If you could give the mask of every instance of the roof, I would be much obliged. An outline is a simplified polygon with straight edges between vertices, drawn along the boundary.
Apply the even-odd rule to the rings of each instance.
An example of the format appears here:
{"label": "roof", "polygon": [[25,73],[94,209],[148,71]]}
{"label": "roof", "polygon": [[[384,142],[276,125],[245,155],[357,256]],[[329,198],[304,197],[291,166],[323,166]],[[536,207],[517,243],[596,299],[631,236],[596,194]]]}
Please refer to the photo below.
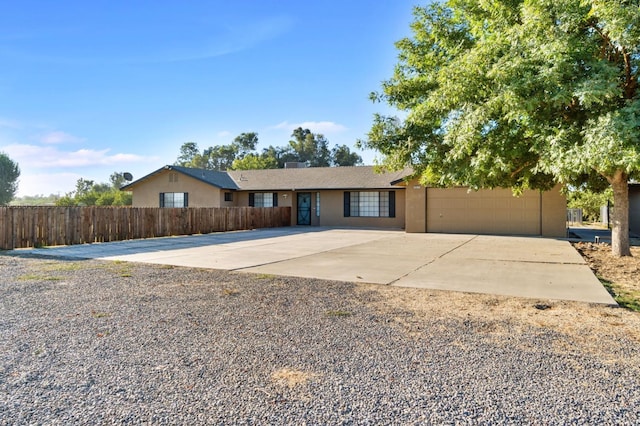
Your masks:
{"label": "roof", "polygon": [[411,174],[407,171],[377,173],[374,166],[354,166],[352,167],[318,167],[231,171],[227,172],[236,183],[241,190],[308,190],[331,189],[394,189],[393,182]]}
{"label": "roof", "polygon": [[239,189],[233,180],[226,172],[184,167],[181,166],[167,165],[129,184],[122,187],[121,190],[130,190],[138,184],[147,179],[163,172],[172,170],[186,175],[203,182],[222,189],[229,189],[234,190]]}
{"label": "roof", "polygon": [[410,169],[394,172],[377,172],[375,166],[329,167],[294,168],[232,171],[216,171],[167,165],[121,188],[123,190],[130,190],[141,182],[166,170],[173,170],[219,188],[231,190],[275,191],[288,190],[352,189],[390,189],[412,173]]}

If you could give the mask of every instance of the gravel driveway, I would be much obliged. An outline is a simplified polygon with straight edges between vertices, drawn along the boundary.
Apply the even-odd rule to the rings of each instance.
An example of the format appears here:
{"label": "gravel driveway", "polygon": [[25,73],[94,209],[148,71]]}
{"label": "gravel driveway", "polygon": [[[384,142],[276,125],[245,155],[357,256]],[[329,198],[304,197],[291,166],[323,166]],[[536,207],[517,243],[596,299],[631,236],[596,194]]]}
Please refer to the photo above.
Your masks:
{"label": "gravel driveway", "polygon": [[540,301],[304,279],[242,274],[218,271],[117,262],[42,259],[0,254],[0,354],[0,424],[467,424],[490,423],[515,424],[638,424],[640,420],[640,316],[620,309],[569,302]]}

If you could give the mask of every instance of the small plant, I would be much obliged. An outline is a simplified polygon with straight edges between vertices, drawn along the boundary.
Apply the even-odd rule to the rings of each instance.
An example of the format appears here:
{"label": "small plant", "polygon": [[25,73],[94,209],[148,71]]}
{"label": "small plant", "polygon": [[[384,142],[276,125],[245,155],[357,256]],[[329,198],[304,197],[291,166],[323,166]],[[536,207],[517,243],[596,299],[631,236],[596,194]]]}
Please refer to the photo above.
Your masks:
{"label": "small plant", "polygon": [[234,288],[224,288],[222,291],[223,295],[226,296],[235,296],[239,294],[240,293],[239,290],[238,290]]}
{"label": "small plant", "polygon": [[352,315],[352,312],[344,310],[330,310],[326,312],[326,315],[330,317],[348,317]]}
{"label": "small plant", "polygon": [[91,316],[94,318],[107,318],[111,316],[112,314],[107,312],[93,311],[91,311]]}
{"label": "small plant", "polygon": [[270,274],[260,273],[262,274],[258,274],[255,276],[259,279],[274,279],[276,275]]}

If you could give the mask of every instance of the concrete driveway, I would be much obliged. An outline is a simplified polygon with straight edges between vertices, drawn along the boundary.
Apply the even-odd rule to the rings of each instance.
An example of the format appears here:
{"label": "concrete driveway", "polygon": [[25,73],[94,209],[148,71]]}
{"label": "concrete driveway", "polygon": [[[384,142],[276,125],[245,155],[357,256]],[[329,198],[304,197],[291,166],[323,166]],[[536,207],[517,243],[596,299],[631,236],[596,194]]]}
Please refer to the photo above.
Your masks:
{"label": "concrete driveway", "polygon": [[610,304],[616,303],[593,274],[582,258],[567,241],[538,238],[440,234],[408,234],[401,231],[291,227],[193,236],[175,237],[28,250],[34,254],[75,258],[89,258],[220,269],[252,273],[294,276],[419,288],[482,293],[542,299],[555,299]]}

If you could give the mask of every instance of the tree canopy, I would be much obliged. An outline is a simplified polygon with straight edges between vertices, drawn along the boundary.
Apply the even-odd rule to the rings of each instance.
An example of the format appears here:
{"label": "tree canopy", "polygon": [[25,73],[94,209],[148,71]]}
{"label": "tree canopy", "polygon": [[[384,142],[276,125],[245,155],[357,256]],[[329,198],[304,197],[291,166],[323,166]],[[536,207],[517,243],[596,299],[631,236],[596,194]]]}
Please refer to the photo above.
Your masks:
{"label": "tree canopy", "polygon": [[95,181],[82,178],[77,180],[75,190],[68,193],[56,200],[56,205],[61,206],[120,206],[132,204],[132,193],[120,191],[120,187],[125,183],[124,173],[115,172],[111,174],[109,179],[110,183],[96,183]]}
{"label": "tree canopy", "polygon": [[609,183],[615,202],[612,247],[614,255],[629,255],[628,216],[628,180],[640,176],[640,100],[638,92],[638,73],[640,62],[640,17],[638,0],[504,0],[498,1],[451,0],[413,9],[412,36],[396,42],[400,59],[391,78],[383,83],[381,92],[372,94],[373,100],[386,102],[404,113],[404,120],[391,116],[376,115],[367,141],[360,144],[382,152],[386,166],[397,168],[411,165],[426,185],[465,185],[475,188],[511,187],[517,193],[525,189],[547,189],[558,183],[573,185]]}
{"label": "tree canopy", "polygon": [[0,151],[0,205],[6,205],[14,198],[18,188],[18,179],[20,175],[20,171],[19,166],[4,153]]}
{"label": "tree canopy", "polygon": [[328,140],[321,134],[312,133],[309,129],[303,129],[299,127],[292,132],[291,139],[286,146],[278,147],[270,146],[263,149],[260,153],[256,151],[258,140],[257,132],[243,133],[235,138],[233,142],[227,145],[218,145],[207,148],[200,152],[196,142],[185,142],[180,149],[180,153],[175,164],[180,166],[218,170],[237,170],[283,168],[286,162],[302,162],[307,164],[311,167],[352,166],[362,164],[362,159],[357,153],[352,152],[347,145],[336,146],[330,150]]}

